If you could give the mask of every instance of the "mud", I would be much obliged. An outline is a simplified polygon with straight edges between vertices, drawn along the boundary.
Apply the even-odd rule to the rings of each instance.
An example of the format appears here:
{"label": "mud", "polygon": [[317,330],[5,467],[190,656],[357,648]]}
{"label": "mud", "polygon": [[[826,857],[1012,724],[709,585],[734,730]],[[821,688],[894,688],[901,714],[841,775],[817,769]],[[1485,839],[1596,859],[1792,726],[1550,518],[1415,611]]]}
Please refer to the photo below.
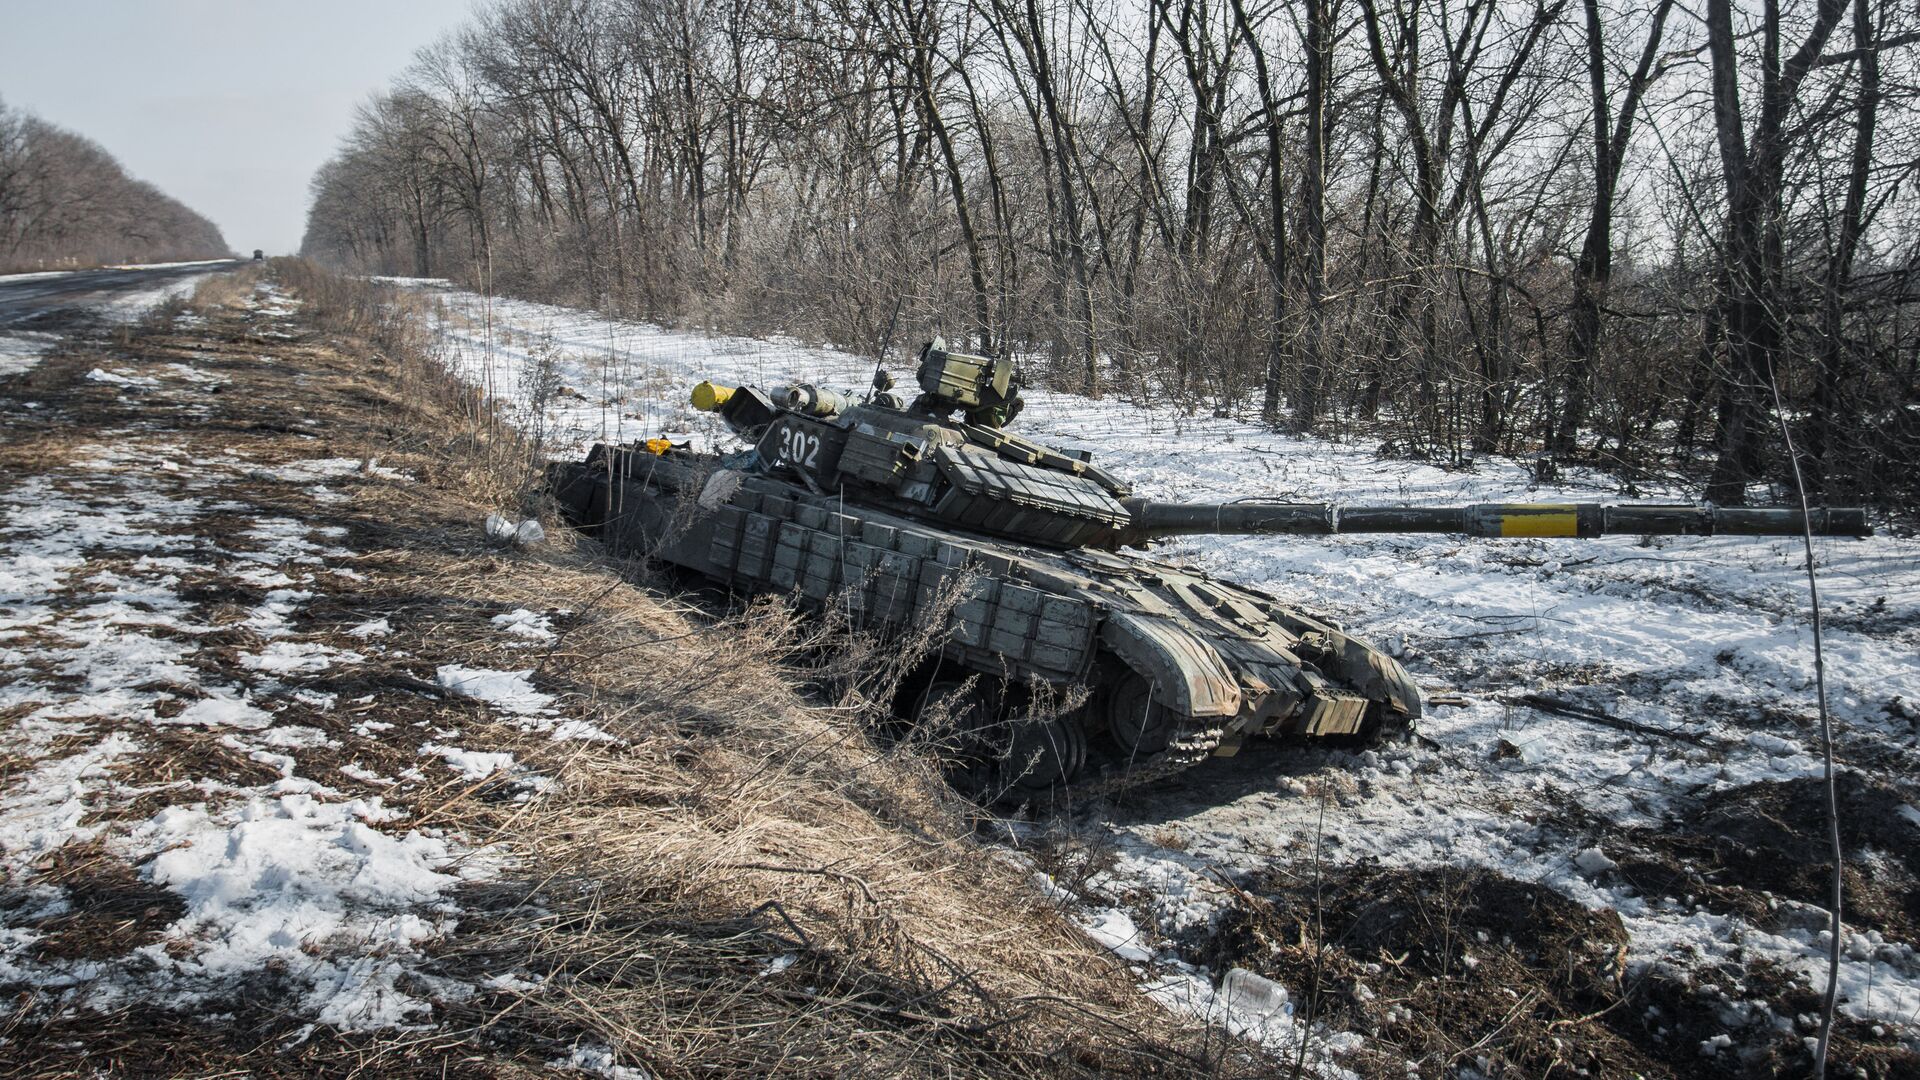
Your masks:
{"label": "mud", "polygon": [[[1482,870],[1439,868],[1410,871],[1359,867],[1335,870],[1322,881],[1270,878],[1251,882],[1194,953],[1218,973],[1240,966],[1289,986],[1314,1022],[1366,1035],[1367,1047],[1341,1061],[1360,1075],[1524,1077],[1763,1077],[1805,1075],[1810,1067],[1805,1019],[1817,1012],[1817,995],[1799,976],[1763,965],[1690,976],[1661,968],[1629,970],[1626,931],[1612,910],[1591,911],[1547,889]],[[1843,1022],[1835,1038],[1831,1076],[1920,1077],[1920,1058],[1859,1025]]]}
{"label": "mud", "polygon": [[[1662,828],[1629,830],[1616,835],[1618,875],[1644,895],[1696,900],[1764,925],[1778,922],[1778,898],[1824,908],[1829,903],[1831,875],[1823,783],[1810,779],[1747,785],[1709,796],[1697,811],[1680,817]],[[1914,797],[1879,781],[1844,772],[1836,780],[1845,860],[1843,901],[1849,927],[1871,929],[1909,943],[1920,941],[1920,827],[1911,808]]]}

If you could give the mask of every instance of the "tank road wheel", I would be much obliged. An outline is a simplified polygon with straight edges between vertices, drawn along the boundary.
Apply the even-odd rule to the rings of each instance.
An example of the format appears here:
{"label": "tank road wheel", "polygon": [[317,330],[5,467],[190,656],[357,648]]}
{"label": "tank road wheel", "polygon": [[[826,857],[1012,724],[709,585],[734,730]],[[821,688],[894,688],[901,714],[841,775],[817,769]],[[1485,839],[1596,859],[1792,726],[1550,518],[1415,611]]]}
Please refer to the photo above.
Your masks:
{"label": "tank road wheel", "polygon": [[1056,786],[1070,782],[1085,765],[1088,751],[1087,736],[1076,715],[1038,719],[1023,719],[1014,722],[1009,745],[1003,763],[1004,785],[1011,795],[1015,789],[1028,794],[1041,794]]}
{"label": "tank road wheel", "polygon": [[1360,735],[1365,745],[1406,743],[1413,739],[1415,732],[1415,720],[1384,702],[1370,702],[1364,717]]}
{"label": "tank road wheel", "polygon": [[1152,683],[1137,672],[1128,669],[1112,686],[1105,696],[1104,709],[1108,731],[1127,760],[1134,761],[1149,758],[1164,751],[1178,732],[1178,716],[1164,706],[1152,700]]}
{"label": "tank road wheel", "polygon": [[966,681],[943,680],[927,686],[915,710],[914,727],[921,738],[931,739],[948,782],[965,795],[976,798],[986,795],[992,789],[999,748],[994,744],[993,727],[1002,701],[998,686],[977,677]]}

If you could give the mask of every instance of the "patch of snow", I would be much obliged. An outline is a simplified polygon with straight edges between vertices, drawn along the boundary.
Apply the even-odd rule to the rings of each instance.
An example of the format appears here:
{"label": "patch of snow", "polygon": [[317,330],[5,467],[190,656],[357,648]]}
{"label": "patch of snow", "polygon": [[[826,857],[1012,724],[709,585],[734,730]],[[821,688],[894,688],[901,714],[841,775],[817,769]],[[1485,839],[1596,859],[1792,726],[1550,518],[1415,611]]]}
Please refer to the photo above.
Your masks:
{"label": "patch of snow", "polygon": [[575,1046],[568,1056],[547,1062],[549,1069],[583,1072],[609,1080],[652,1080],[651,1075],[644,1069],[617,1065],[617,1057],[610,1048],[600,1045],[589,1045]]}
{"label": "patch of snow", "polygon": [[242,623],[264,637],[283,636],[290,632],[288,625],[288,617],[300,609],[303,604],[315,595],[310,591],[294,589],[275,589],[268,593],[261,604],[255,608]]}
{"label": "patch of snow", "polygon": [[140,376],[131,377],[96,367],[89,371],[85,377],[88,381],[118,386],[151,388],[158,385],[158,381],[152,377]]}
{"label": "patch of snow", "polygon": [[1616,868],[1617,864],[1596,848],[1585,848],[1573,855],[1573,863],[1581,872],[1590,876],[1601,874]]}
{"label": "patch of snow", "polygon": [[507,752],[482,752],[430,743],[421,746],[420,753],[424,755],[435,755],[443,759],[450,768],[466,780],[480,780],[496,773],[511,773],[515,767],[514,754]]}
{"label": "patch of snow", "polygon": [[[428,1007],[396,985],[407,967],[397,958],[447,930],[447,920],[423,918],[415,909],[445,907],[442,896],[462,879],[446,870],[455,857],[445,841],[411,832],[396,837],[373,828],[395,816],[376,799],[323,804],[304,794],[250,802],[235,815],[213,815],[202,808],[168,807],[136,834],[141,845],[160,851],[145,868],[150,879],[177,892],[186,901],[187,913],[167,930],[167,941],[141,950],[157,969],[172,976],[185,993],[214,994],[274,962],[307,986],[300,1010],[316,1021],[353,1031],[399,1026]],[[351,945],[355,952],[374,950],[388,954],[329,956],[327,951]]]}
{"label": "patch of snow", "polygon": [[493,616],[490,621],[494,628],[511,635],[543,643],[554,641],[557,636],[552,629],[549,616],[522,608],[509,613]]}
{"label": "patch of snow", "polygon": [[0,378],[22,374],[36,367],[44,355],[58,343],[60,338],[55,334],[27,331],[0,332]]}
{"label": "patch of snow", "polygon": [[365,657],[360,653],[338,649],[319,642],[299,642],[276,641],[269,643],[261,652],[240,654],[240,664],[249,669],[279,675],[313,673],[326,670],[338,664],[351,664],[361,662]]}
{"label": "patch of snow", "polygon": [[1124,912],[1116,908],[1103,908],[1076,914],[1076,921],[1091,938],[1123,960],[1134,963],[1145,963],[1153,960],[1154,952],[1143,945],[1144,938],[1134,921]]}
{"label": "patch of snow", "polygon": [[94,809],[93,804],[114,761],[138,749],[135,741],[124,733],[112,732],[86,748],[65,756],[42,760],[0,796],[0,851],[10,872],[17,875],[23,866],[68,843],[95,838],[98,829],[80,823]]}
{"label": "patch of snow", "polygon": [[213,727],[228,727],[255,731],[272,723],[271,714],[248,703],[245,699],[216,694],[194,702],[170,720],[158,721],[164,723]]}
{"label": "patch of snow", "polygon": [[533,716],[549,713],[553,706],[554,697],[534,689],[530,681],[531,669],[513,672],[444,664],[436,670],[436,682],[442,687],[459,694],[486,702],[504,712],[518,716]]}
{"label": "patch of snow", "polygon": [[361,765],[357,762],[350,762],[337,767],[340,773],[356,780],[381,786],[393,786],[397,781],[381,775]]}

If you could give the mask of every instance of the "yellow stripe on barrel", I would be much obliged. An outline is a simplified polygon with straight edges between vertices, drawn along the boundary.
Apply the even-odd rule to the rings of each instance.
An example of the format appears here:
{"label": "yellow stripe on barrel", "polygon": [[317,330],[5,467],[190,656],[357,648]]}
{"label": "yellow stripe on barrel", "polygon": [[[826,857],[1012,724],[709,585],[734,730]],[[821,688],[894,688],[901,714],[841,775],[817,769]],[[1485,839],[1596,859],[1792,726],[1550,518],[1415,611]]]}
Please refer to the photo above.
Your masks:
{"label": "yellow stripe on barrel", "polygon": [[1572,505],[1532,504],[1516,504],[1501,507],[1499,513],[1500,537],[1577,537],[1579,533],[1576,508]]}

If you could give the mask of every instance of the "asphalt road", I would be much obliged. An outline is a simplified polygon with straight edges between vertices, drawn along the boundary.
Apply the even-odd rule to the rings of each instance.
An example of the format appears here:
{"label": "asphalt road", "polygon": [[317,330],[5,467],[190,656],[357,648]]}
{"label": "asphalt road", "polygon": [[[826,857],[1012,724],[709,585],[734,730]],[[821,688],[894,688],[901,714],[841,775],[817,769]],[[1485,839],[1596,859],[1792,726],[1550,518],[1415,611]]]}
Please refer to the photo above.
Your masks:
{"label": "asphalt road", "polygon": [[49,328],[84,310],[132,292],[156,288],[178,279],[237,268],[245,263],[244,259],[224,262],[169,267],[87,270],[48,276],[30,275],[15,279],[0,277],[0,328],[21,330]]}

